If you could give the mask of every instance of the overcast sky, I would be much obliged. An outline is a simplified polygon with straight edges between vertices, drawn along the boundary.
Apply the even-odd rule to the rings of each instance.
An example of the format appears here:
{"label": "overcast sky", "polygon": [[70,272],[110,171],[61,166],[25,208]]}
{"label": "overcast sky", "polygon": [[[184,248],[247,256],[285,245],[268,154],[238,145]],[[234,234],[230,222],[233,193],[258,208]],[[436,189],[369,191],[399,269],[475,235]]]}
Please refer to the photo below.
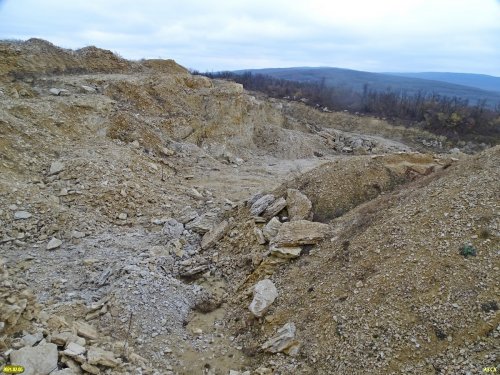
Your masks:
{"label": "overcast sky", "polygon": [[185,67],[206,71],[272,67],[313,66],[329,66],[381,72],[386,71],[402,72],[441,71],[480,73],[500,76],[500,0],[222,0],[218,1],[186,0],[0,0],[0,38],[28,39],[32,37],[43,38],[59,46],[73,49],[91,45],[112,50],[127,58],[172,58]]}

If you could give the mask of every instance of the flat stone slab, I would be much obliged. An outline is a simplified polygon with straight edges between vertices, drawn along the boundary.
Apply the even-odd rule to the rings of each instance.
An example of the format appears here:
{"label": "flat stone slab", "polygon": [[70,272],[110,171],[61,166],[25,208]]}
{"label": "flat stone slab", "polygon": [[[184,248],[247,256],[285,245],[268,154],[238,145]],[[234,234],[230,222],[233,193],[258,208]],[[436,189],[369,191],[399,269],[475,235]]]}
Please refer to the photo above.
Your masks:
{"label": "flat stone slab", "polygon": [[26,211],[18,211],[14,213],[14,219],[16,220],[20,220],[27,219],[33,216],[32,215],[32,214]]}
{"label": "flat stone slab", "polygon": [[48,243],[46,247],[47,250],[53,250],[61,246],[62,245],[62,241],[60,239],[53,237]]}
{"label": "flat stone slab", "polygon": [[201,242],[201,248],[204,250],[209,248],[215,245],[225,234],[228,230],[229,228],[229,224],[227,220],[225,220],[216,226],[211,230],[204,235]]}
{"label": "flat stone slab", "polygon": [[115,367],[117,366],[122,362],[116,358],[113,352],[107,351],[97,347],[91,346],[88,351],[87,357],[89,365],[100,365],[108,367]]}
{"label": "flat stone slab", "polygon": [[57,368],[58,354],[57,345],[50,343],[46,344],[33,347],[25,347],[10,354],[10,360],[12,364],[24,366],[25,370],[23,375],[47,375]]}
{"label": "flat stone slab", "polygon": [[294,247],[304,245],[312,245],[316,244],[327,236],[329,232],[329,226],[325,224],[321,223],[304,220],[298,220],[296,221],[283,223],[279,229],[278,233],[271,243],[277,247]]}
{"label": "flat stone slab", "polygon": [[270,250],[271,254],[277,257],[285,259],[291,259],[299,257],[301,253],[302,249],[301,247],[277,247],[271,246]]}
{"label": "flat stone slab", "polygon": [[275,216],[280,212],[286,207],[287,203],[285,199],[281,197],[273,202],[273,203],[269,205],[262,215],[265,218],[271,218]]}
{"label": "flat stone slab", "polygon": [[270,194],[268,194],[263,196],[253,203],[250,209],[251,214],[254,216],[258,216],[264,212],[274,201],[275,199],[274,195]]}

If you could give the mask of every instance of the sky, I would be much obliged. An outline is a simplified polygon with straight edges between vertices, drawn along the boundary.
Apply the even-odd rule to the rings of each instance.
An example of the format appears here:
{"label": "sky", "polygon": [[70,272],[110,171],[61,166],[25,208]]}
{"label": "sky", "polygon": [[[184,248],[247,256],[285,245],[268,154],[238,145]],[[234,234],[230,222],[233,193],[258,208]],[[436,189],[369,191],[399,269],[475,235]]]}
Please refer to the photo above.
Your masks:
{"label": "sky", "polygon": [[212,71],[257,68],[305,66],[330,66],[377,72],[410,72],[437,71],[477,73],[500,76],[500,0],[289,0],[47,0],[0,0],[0,39],[28,39],[32,37],[43,38],[61,47],[75,49],[90,45],[108,49],[130,59],[153,58],[171,58],[187,68],[203,71]]}

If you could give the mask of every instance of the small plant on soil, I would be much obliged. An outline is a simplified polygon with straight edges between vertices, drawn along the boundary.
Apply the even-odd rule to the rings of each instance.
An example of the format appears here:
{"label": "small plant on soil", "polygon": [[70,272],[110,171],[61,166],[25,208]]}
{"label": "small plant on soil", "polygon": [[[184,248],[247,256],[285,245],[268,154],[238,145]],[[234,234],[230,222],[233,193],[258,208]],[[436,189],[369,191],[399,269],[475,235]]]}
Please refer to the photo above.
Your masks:
{"label": "small plant on soil", "polygon": [[466,258],[470,256],[475,256],[477,255],[477,251],[476,250],[472,245],[468,244],[467,245],[463,245],[460,249],[460,255],[464,256]]}

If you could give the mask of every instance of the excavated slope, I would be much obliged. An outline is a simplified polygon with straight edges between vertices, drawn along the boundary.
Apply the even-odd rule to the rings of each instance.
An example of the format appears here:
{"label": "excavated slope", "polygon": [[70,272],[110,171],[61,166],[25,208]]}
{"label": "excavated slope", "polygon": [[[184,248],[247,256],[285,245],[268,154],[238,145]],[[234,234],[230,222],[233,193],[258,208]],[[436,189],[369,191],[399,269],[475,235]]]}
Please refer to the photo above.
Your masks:
{"label": "excavated slope", "polygon": [[[458,164],[448,165],[427,176],[423,173],[413,181],[395,188],[393,192],[381,192],[371,199],[358,199],[363,186],[369,188],[375,179],[382,186],[388,173],[386,169],[413,161],[430,162],[423,157],[388,156],[379,159],[375,168],[370,165],[373,161],[350,160],[342,167],[334,164],[312,170],[273,192],[278,196],[290,186],[302,188],[311,198],[324,221],[329,223],[330,233],[326,239],[294,261],[263,256],[269,247],[252,240],[254,224],[242,218],[241,232],[245,234],[244,246],[238,246],[229,238],[218,254],[223,257],[235,252],[242,257],[248,256],[248,262],[240,261],[241,270],[228,265],[225,272],[244,282],[237,285],[236,295],[232,300],[232,328],[240,333],[239,342],[258,364],[277,369],[279,373],[322,374],[340,374],[363,373],[367,367],[375,374],[456,374],[479,373],[486,367],[497,366],[500,353],[500,315],[498,310],[500,255],[499,248],[500,222],[498,212],[500,147],[495,147]],[[294,322],[297,328],[296,338],[301,344],[300,354],[296,358],[282,357],[277,361],[261,351],[260,346],[287,322]],[[264,319],[254,321],[247,307],[251,300],[251,287],[259,280],[268,276],[276,285],[279,295]],[[460,251],[467,244],[476,250],[475,256],[464,256]],[[337,217],[341,206],[346,213],[332,220],[325,207],[330,207]]]}

